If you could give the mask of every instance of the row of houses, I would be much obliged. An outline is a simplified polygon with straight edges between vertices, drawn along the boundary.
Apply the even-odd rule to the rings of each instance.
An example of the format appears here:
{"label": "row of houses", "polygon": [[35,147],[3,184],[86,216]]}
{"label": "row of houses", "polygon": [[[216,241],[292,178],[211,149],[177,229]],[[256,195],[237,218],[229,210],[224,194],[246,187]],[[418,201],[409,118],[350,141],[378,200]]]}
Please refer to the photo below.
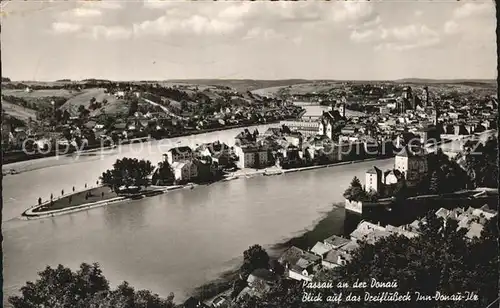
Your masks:
{"label": "row of houses", "polygon": [[230,165],[234,159],[232,149],[227,145],[218,141],[210,143],[205,143],[200,145],[194,150],[188,146],[181,146],[170,149],[164,155],[165,159],[171,167],[174,173],[175,181],[180,182],[187,182],[202,177],[205,179],[209,179],[222,169]]}
{"label": "row of houses", "polygon": [[[322,268],[326,268],[330,269],[344,265],[351,260],[352,254],[359,246],[360,242],[365,242],[369,244],[374,244],[381,239],[389,236],[395,234],[411,238],[416,237],[420,235],[420,222],[425,223],[425,219],[420,221],[416,220],[410,224],[398,227],[390,225],[384,226],[366,221],[362,221],[352,233],[346,238],[334,235],[316,243],[309,251],[295,247],[291,247],[282,254],[278,260],[286,269],[286,276],[290,279],[302,281],[311,281],[316,273]],[[466,228],[467,232],[465,237],[470,240],[480,236],[486,222],[491,219],[497,217],[497,212],[490,209],[486,205],[480,208],[474,208],[462,209],[460,208],[449,210],[442,208],[436,211],[435,215],[444,219],[451,218],[458,222],[458,229]]]}
{"label": "row of houses", "polygon": [[390,156],[393,152],[393,142],[389,139],[381,139],[377,140],[373,139],[365,138],[353,141],[349,140],[334,141],[326,135],[317,134],[313,136],[304,136],[301,132],[293,131],[287,126],[283,125],[282,127],[276,127],[270,128],[262,135],[256,135],[249,132],[243,132],[236,136],[235,154],[239,159],[237,165],[240,169],[247,168],[263,168],[277,164],[281,165],[285,161],[292,164],[309,163],[313,161],[322,161],[325,163],[333,163],[358,158],[363,158],[374,157],[384,155]]}

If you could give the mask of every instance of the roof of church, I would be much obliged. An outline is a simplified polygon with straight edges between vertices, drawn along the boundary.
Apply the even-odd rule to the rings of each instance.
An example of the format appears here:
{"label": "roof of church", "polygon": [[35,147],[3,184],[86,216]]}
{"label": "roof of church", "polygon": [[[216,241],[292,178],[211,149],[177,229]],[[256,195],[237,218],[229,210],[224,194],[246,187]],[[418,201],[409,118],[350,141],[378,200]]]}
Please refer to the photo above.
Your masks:
{"label": "roof of church", "polygon": [[341,120],[342,118],[338,110],[329,110],[331,111],[324,112],[321,118],[323,119],[321,120]]}
{"label": "roof of church", "polygon": [[407,146],[405,146],[398,154],[397,152],[397,156],[404,157],[411,157],[415,156]]}

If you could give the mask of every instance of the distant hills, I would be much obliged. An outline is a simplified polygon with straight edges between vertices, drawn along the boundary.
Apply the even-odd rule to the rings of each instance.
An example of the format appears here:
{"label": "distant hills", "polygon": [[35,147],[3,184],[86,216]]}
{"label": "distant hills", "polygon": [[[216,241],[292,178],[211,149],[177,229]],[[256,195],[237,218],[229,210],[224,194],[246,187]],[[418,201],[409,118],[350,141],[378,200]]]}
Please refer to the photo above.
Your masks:
{"label": "distant hills", "polygon": [[469,86],[482,86],[486,85],[491,86],[496,85],[496,80],[492,79],[442,79],[408,78],[393,80],[333,80],[324,79],[318,80],[296,79],[270,80],[246,79],[182,79],[138,81],[115,81],[103,79],[86,79],[78,81],[72,81],[69,79],[61,79],[54,82],[20,81],[11,81],[9,78],[3,77],[2,82],[22,83],[28,85],[57,83],[80,83],[99,82],[103,83],[120,82],[143,83],[165,83],[193,85],[212,86],[228,87],[240,91],[252,91],[258,89],[278,87],[310,83],[326,82],[333,83],[351,82],[354,83],[378,83],[382,82],[416,84],[459,84]]}
{"label": "distant hills", "polygon": [[432,79],[412,78],[408,78],[404,79],[394,80],[394,82],[401,83],[417,83],[440,84],[466,84],[471,85],[482,84],[489,83],[487,84],[495,83],[496,85],[497,81],[494,79]]}
{"label": "distant hills", "polygon": [[182,83],[202,85],[208,85],[223,86],[232,88],[238,91],[251,91],[257,89],[273,87],[286,86],[296,84],[300,84],[314,82],[313,80],[297,79],[271,80],[264,80],[242,79],[189,79],[177,80],[168,80],[168,82],[177,83]]}

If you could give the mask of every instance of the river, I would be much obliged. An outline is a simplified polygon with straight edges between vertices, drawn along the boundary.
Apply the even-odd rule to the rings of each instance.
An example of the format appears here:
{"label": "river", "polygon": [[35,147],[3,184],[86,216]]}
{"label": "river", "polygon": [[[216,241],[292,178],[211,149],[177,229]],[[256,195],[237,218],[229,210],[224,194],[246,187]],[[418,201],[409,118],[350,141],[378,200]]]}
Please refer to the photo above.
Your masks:
{"label": "river", "polygon": [[[4,298],[15,293],[28,280],[37,279],[37,272],[48,266],[62,264],[76,269],[81,262],[98,262],[114,287],[124,279],[137,288],[145,288],[164,296],[174,291],[177,300],[183,300],[188,292],[237,264],[246,248],[256,243],[269,247],[299,234],[310,227],[332,209],[332,203],[342,202],[342,194],[354,175],[364,181],[364,171],[375,165],[384,170],[392,166],[393,159],[371,162],[365,162],[276,176],[241,179],[172,192],[158,196],[40,220],[26,221],[15,218],[40,197],[47,198],[51,192],[57,195],[61,189],[69,192],[73,186],[82,189],[85,183],[94,183],[103,170],[109,168],[117,158],[126,156],[150,159],[154,164],[162,159],[162,155],[169,146],[181,144],[194,146],[198,143],[220,140],[232,145],[236,134],[243,129],[235,129],[164,141],[153,141],[146,148],[144,144],[127,145],[92,156],[51,158],[21,163],[16,166],[28,171],[3,178],[3,200]],[[258,126],[259,131],[264,132],[268,126]],[[343,209],[339,209],[339,215],[344,215]]]}
{"label": "river", "polygon": [[[320,116],[323,112],[324,111],[328,111],[330,108],[330,106],[325,106],[317,104],[312,104],[308,102],[294,102],[295,105],[300,106],[306,109],[306,114],[305,112],[304,116]],[[366,114],[362,112],[348,109],[346,109],[345,112],[346,117],[354,117],[365,116]]]}

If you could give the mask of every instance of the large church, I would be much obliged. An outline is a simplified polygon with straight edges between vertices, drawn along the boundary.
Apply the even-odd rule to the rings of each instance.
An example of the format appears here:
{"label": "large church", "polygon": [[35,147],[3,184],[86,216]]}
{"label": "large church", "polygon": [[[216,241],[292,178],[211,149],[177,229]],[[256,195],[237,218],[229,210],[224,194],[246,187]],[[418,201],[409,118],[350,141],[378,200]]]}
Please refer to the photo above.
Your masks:
{"label": "large church", "polygon": [[416,110],[417,106],[419,106],[423,107],[421,99],[414,92],[413,94],[412,88],[408,86],[408,87],[403,88],[402,96],[398,99],[397,104],[397,109],[399,113],[404,113],[408,110]]}
{"label": "large church", "polygon": [[330,139],[334,139],[335,132],[339,132],[341,128],[345,126],[346,122],[345,111],[345,99],[341,102],[337,102],[332,104],[328,111],[324,111],[321,117],[320,116],[320,121],[318,131],[318,135],[324,135]]}

